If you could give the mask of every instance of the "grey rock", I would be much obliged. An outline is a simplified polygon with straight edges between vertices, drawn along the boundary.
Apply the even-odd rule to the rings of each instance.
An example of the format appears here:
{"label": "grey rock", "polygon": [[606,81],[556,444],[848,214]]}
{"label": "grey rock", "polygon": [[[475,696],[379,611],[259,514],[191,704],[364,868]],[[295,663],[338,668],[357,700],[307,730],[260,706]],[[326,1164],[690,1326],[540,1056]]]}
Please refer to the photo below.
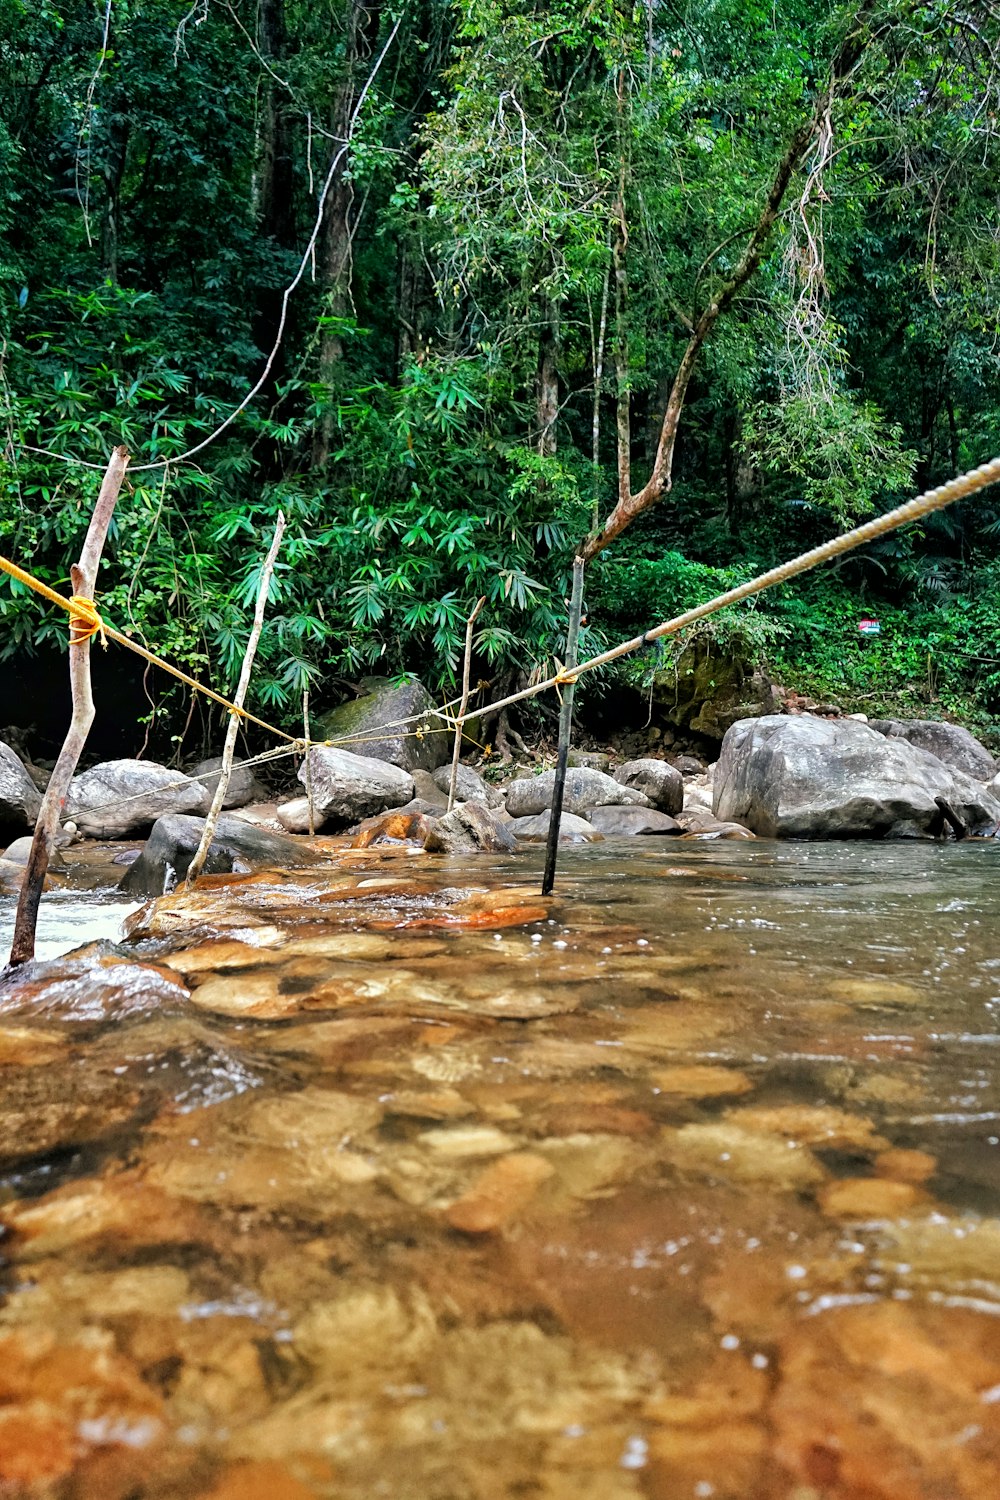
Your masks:
{"label": "grey rock", "polygon": [[433,806],[436,812],[447,810],[447,791],[443,792],[435,779],[443,768],[433,773],[417,768],[411,772],[417,798]]}
{"label": "grey rock", "polygon": [[[138,859],[129,868],[118,885],[121,891],[137,898],[157,897],[169,890],[185,875],[191,860],[199,845],[204,827],[204,819],[182,815],[166,815],[157,820]],[[300,842],[266,830],[238,818],[222,815],[219,819],[204,869],[205,874],[227,873],[240,869],[247,870],[263,865],[283,868],[317,863],[322,857]]]}
{"label": "grey rock", "polygon": [[568,756],[568,765],[573,768],[592,769],[607,773],[610,766],[610,757],[607,753],[601,752],[570,749]]}
{"label": "grey rock", "polygon": [[720,820],[740,822],[761,836],[802,839],[927,837],[940,832],[943,817],[936,798],[945,798],[973,832],[990,832],[1000,820],[1000,802],[978,781],[945,765],[937,756],[901,737],[885,737],[866,724],[847,719],[829,720],[805,714],[795,716],[771,715],[739,722],[726,733],[715,777],[713,811]]}
{"label": "grey rock", "polygon": [[[559,839],[560,844],[601,841],[603,835],[587,820],[564,811],[561,816]],[[518,840],[530,842],[544,842],[548,836],[551,812],[547,811],[541,814],[516,818],[506,825]]]}
{"label": "grey rock", "polygon": [[870,728],[890,738],[901,738],[930,752],[947,765],[979,780],[989,782],[998,772],[997,762],[987,749],[963,726],[932,720],[871,720]]}
{"label": "grey rock", "polygon": [[[25,835],[13,841],[0,855],[0,859],[9,863],[22,867],[26,866],[29,858],[33,840],[31,835]],[[49,868],[56,868],[65,864],[57,845],[52,851],[49,860]]]}
{"label": "grey rock", "polygon": [[729,840],[752,840],[756,838],[755,834],[744,826],[735,822],[725,822],[713,819],[712,824],[692,829],[682,836],[687,839],[710,841],[718,839]]}
{"label": "grey rock", "polygon": [[705,770],[705,766],[697,757],[686,754],[682,754],[675,757],[673,764],[683,777],[696,776],[702,775]]}
{"label": "grey rock", "polygon": [[605,837],[678,834],[684,831],[679,823],[671,816],[655,809],[615,806],[604,806],[590,809],[587,820]]}
{"label": "grey rock", "polygon": [[343,749],[370,759],[386,762],[408,771],[415,769],[433,770],[450,758],[453,737],[442,720],[430,712],[437,706],[423,685],[416,680],[397,686],[387,680],[367,679],[367,693],[350,702],[345,703],[323,716],[314,727],[314,737],[343,742]]}
{"label": "grey rock", "polygon": [[64,815],[74,821],[82,834],[98,838],[114,838],[150,829],[159,817],[172,813],[206,813],[212,800],[205,787],[177,771],[148,760],[123,759],[99,764],[73,778]]}
{"label": "grey rock", "polygon": [[673,814],[681,810],[684,803],[684,781],[680,772],[663,760],[648,758],[627,762],[616,771],[614,778],[622,784],[642,792],[649,800],[653,807],[663,813]]}
{"label": "grey rock", "polygon": [[517,846],[517,841],[507,825],[499,821],[492,812],[480,802],[471,801],[454,806],[452,811],[436,821],[432,830],[425,840],[424,847],[428,852],[461,853],[477,851],[494,852],[513,852]]}
{"label": "grey rock", "polygon": [[41,796],[21,760],[9,746],[0,741],[0,830],[14,832],[33,827],[41,806]]}
{"label": "grey rock", "polygon": [[[304,796],[291,799],[277,806],[275,813],[276,819],[288,833],[309,833],[309,809],[308,798]],[[318,831],[322,826],[324,820],[318,809],[314,809],[314,829]]]}
{"label": "grey rock", "polygon": [[[456,800],[464,803],[477,802],[491,808],[502,806],[503,796],[498,789],[489,785],[473,768],[459,763],[456,790]],[[451,765],[446,763],[432,773],[433,783],[444,795],[446,800],[450,787]]]}
{"label": "grey rock", "polygon": [[[224,809],[238,808],[256,802],[265,800],[267,793],[257,778],[252,767],[238,764],[233,767],[223,805]],[[210,798],[214,798],[219,780],[218,773],[221,763],[221,756],[197,762],[189,774],[206,788]]]}
{"label": "grey rock", "polygon": [[[566,776],[563,805],[564,812],[580,814],[594,807],[612,805],[651,806],[650,800],[641,792],[628,787],[599,771],[583,768],[570,768]],[[555,776],[553,769],[534,777],[515,780],[506,787],[506,809],[515,819],[545,813],[551,806]]]}
{"label": "grey rock", "polygon": [[[320,818],[335,828],[345,828],[365,818],[409,802],[415,793],[413,780],[409,773],[386,761],[327,746],[314,746],[309,752],[314,804]],[[306,769],[303,763],[298,773],[298,780],[305,785]]]}

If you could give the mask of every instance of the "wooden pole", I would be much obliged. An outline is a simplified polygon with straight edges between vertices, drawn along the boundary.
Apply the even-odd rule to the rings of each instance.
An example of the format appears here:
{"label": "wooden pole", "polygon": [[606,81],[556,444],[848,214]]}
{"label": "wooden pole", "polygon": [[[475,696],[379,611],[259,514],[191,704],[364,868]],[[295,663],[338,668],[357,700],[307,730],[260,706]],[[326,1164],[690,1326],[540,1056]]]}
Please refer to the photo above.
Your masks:
{"label": "wooden pole", "polygon": [[470,691],[472,649],[473,645],[473,627],[487,599],[484,595],[477,602],[467,620],[464,657],[462,693],[454,743],[447,810],[451,812],[456,799],[458,770],[459,766],[463,733],[462,719],[466,712]]}
{"label": "wooden pole", "polygon": [[[90,668],[90,645],[93,631],[77,617],[71,616],[69,654],[72,713],[71,723],[53,771],[37,819],[26,871],[19,896],[9,965],[21,965],[34,957],[38,910],[60,818],[79,759],[95,717]],[[75,598],[93,601],[97,574],[108,530],[130,457],[124,445],[114,449],[104,475],[79,561],[70,571]]]}
{"label": "wooden pole", "polygon": [[309,689],[307,685],[303,689],[303,726],[305,749],[305,780],[308,808],[308,831],[311,837],[315,834],[315,820],[311,763],[309,754],[311,741],[309,710]]}
{"label": "wooden pole", "polygon": [[[183,889],[190,889],[203,869],[227,792],[232,770],[236,743],[240,725],[240,714],[231,709],[217,787],[207,816],[199,846],[189,865]],[[262,570],[253,622],[233,703],[236,710],[242,709],[248,690],[252,668],[263,624],[270,583],[286,523],[284,515],[279,510],[274,536]]]}
{"label": "wooden pole", "polygon": [[[570,680],[563,688],[559,731],[558,754],[550,815],[542,889],[542,896],[550,895],[554,885],[562,808],[572,728],[572,712],[575,683]],[[573,577],[567,637],[565,671],[570,673],[576,668],[579,631],[582,612],[585,563],[583,557],[575,556],[573,567]]]}

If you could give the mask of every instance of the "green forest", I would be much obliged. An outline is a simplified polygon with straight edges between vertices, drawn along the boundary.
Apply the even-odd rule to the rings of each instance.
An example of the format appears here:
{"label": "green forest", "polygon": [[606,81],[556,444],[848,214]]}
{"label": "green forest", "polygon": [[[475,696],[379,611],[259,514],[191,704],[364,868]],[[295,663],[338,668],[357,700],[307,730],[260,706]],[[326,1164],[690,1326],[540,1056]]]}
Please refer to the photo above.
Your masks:
{"label": "green forest", "polygon": [[[289,518],[249,702],[276,723],[300,724],[303,689],[326,707],[362,676],[416,673],[439,695],[454,694],[469,611],[481,595],[474,673],[495,698],[551,671],[563,652],[573,554],[589,556],[582,652],[589,656],[1000,452],[1000,7],[991,0],[866,0],[845,7],[811,0],[412,0],[406,5],[356,0],[0,0],[0,552],[65,591],[110,447],[125,442],[133,457],[101,572],[100,607],[115,625],[223,692],[234,686],[275,515]],[[869,712],[960,716],[982,730],[1000,715],[1000,494],[992,490],[718,617],[706,628],[723,649],[747,652],[787,686]],[[7,577],[0,582],[0,659],[19,664],[65,643],[65,622]],[[680,648],[668,641],[587,682],[586,697],[623,682],[641,688]],[[190,706],[182,688],[163,677],[150,686],[162,740],[177,736]],[[862,616],[880,620],[878,640],[858,639]]]}

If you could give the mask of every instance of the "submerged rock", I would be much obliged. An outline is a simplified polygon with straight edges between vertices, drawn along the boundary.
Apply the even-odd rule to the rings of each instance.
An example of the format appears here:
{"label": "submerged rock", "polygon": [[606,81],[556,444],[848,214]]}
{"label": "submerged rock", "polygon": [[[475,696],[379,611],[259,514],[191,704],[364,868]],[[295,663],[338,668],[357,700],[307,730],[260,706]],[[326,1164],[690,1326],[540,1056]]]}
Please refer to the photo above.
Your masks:
{"label": "submerged rock", "polygon": [[[318,819],[336,828],[347,827],[363,819],[409,802],[415,795],[414,783],[408,772],[384,760],[328,746],[314,746],[309,752],[313,799]],[[298,773],[298,779],[305,785],[306,768],[304,763]]]}
{"label": "submerged rock", "polygon": [[471,801],[457,805],[451,812],[430,825],[424,840],[424,848],[429,852],[441,852],[451,854],[482,851],[487,852],[513,852],[517,846],[517,838],[505,824],[481,802]]}
{"label": "submerged rock", "polygon": [[18,832],[33,827],[41,806],[41,797],[38,790],[20,759],[7,744],[0,742],[0,832]]}
{"label": "submerged rock", "polygon": [[451,734],[443,732],[445,723],[434,714],[435,702],[417,679],[399,686],[382,679],[367,679],[369,691],[354,700],[339,706],[321,718],[316,727],[316,737],[342,743],[344,750],[410,771],[416,768],[432,771],[451,757]]}
{"label": "submerged rock", "polygon": [[[199,845],[204,827],[204,819],[177,815],[158,818],[138,860],[131,863],[118,888],[136,898],[161,896],[183,877]],[[219,819],[205,866],[205,874],[229,873],[240,868],[248,870],[256,865],[294,866],[319,862],[320,856],[300,843],[237,818],[223,815]]]}
{"label": "submerged rock", "polygon": [[675,814],[682,809],[685,799],[685,787],[683,778],[680,772],[663,760],[648,758],[627,762],[616,771],[614,778],[622,784],[642,792],[649,800],[652,806],[662,813]]}
{"label": "submerged rock", "polygon": [[[600,771],[583,768],[571,768],[566,775],[563,805],[564,813],[579,814],[598,806],[621,805],[649,807],[653,804],[642,792],[626,786]],[[545,814],[551,807],[556,772],[550,769],[536,777],[517,779],[506,787],[506,809],[513,818]]]}
{"label": "submerged rock", "polygon": [[122,759],[99,764],[72,779],[65,815],[74,822],[81,833],[98,838],[115,838],[150,828],[162,815],[206,813],[211,803],[211,795],[204,786],[181,773],[151,761]]}
{"label": "submerged rock", "polygon": [[944,826],[939,800],[944,798],[972,831],[992,831],[1000,821],[1000,803],[980,784],[964,773],[950,768],[930,752],[897,736],[888,738],[858,721],[775,715],[738,722],[726,734],[714,782],[714,812],[720,819],[740,821],[762,836],[805,839],[909,837],[932,836]]}

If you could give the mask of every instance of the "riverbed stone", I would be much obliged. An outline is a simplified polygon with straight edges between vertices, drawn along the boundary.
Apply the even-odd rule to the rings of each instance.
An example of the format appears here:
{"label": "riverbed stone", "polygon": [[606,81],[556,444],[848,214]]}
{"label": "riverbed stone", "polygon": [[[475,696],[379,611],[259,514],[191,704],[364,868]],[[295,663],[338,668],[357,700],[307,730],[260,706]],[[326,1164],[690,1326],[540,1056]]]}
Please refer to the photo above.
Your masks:
{"label": "riverbed stone", "polygon": [[[651,807],[652,801],[640,791],[624,785],[602,772],[586,768],[570,768],[566,774],[563,804],[564,813],[582,814],[594,807],[617,805]],[[506,791],[506,809],[513,818],[531,817],[547,812],[551,806],[556,772],[550,769],[535,777],[518,779],[508,785]]]}
{"label": "riverbed stone", "polygon": [[647,797],[654,808],[664,814],[674,814],[680,811],[684,805],[685,797],[684,779],[679,771],[665,761],[651,758],[628,761],[616,771],[614,778],[623,785],[639,791]]}
{"label": "riverbed stone", "polygon": [[684,831],[673,818],[655,809],[614,806],[603,806],[591,809],[587,816],[592,826],[606,837],[627,837],[643,835],[679,835]]}
{"label": "riverbed stone", "polygon": [[[547,840],[550,821],[550,810],[538,815],[514,818],[507,826],[516,839],[528,842],[539,842]],[[595,842],[604,836],[586,819],[564,811],[561,816],[559,843]]]}
{"label": "riverbed stone", "polygon": [[569,749],[568,754],[568,765],[572,768],[594,769],[608,774],[610,766],[610,755],[604,752]]}
{"label": "riverbed stone", "polygon": [[[236,763],[232,770],[223,804],[224,809],[238,808],[266,800],[267,792],[257,778],[252,766]],[[214,757],[197,762],[191,770],[190,775],[204,786],[210,798],[214,798],[217,789],[222,757]]]}
{"label": "riverbed stone", "polygon": [[169,814],[205,814],[211,803],[211,795],[201,783],[192,780],[181,772],[147,760],[122,759],[101,763],[74,777],[71,783],[65,814],[83,834],[97,838],[119,838],[134,832],[149,830],[159,817]]}
{"label": "riverbed stone", "polygon": [[761,836],[798,839],[922,837],[939,833],[943,820],[937,799],[945,799],[974,833],[992,831],[1000,820],[1000,803],[978,782],[961,771],[952,769],[929,751],[900,737],[886,737],[860,721],[825,719],[805,714],[797,716],[771,715],[737,722],[726,734],[715,779],[713,806],[717,818],[741,822]]}
{"label": "riverbed stone", "polygon": [[[318,816],[333,828],[345,828],[375,814],[399,807],[413,799],[415,792],[413,780],[408,772],[385,760],[328,746],[314,746],[309,752],[313,800]],[[297,778],[305,785],[306,769],[303,763]]]}
{"label": "riverbed stone", "polygon": [[[170,815],[157,819],[138,860],[133,862],[120,882],[119,890],[138,898],[161,896],[184,876],[202,837],[204,819],[181,815]],[[320,856],[301,843],[233,817],[222,815],[218,821],[203,873],[228,873],[238,869],[249,870],[259,865],[298,866],[317,862]]]}
{"label": "riverbed stone", "polygon": [[[277,805],[275,815],[278,822],[288,833],[309,833],[309,801],[307,796],[292,799]],[[313,827],[316,831],[322,826],[324,819],[314,807]]]}
{"label": "riverbed stone", "polygon": [[41,796],[21,760],[9,746],[0,741],[0,833],[19,833],[25,829],[33,827],[41,806]]}
{"label": "riverbed stone", "polygon": [[513,852],[517,847],[517,839],[508,826],[502,822],[483,804],[477,801],[459,804],[449,813],[432,823],[424,840],[424,847],[428,852],[454,854],[469,852]]}
{"label": "riverbed stone", "polygon": [[[499,789],[486,783],[480,774],[471,767],[460,763],[458,769],[456,788],[456,800],[466,803],[471,802],[481,803],[492,809],[503,805],[503,796]],[[432,774],[432,780],[435,787],[446,799],[450,789],[451,767],[450,763],[438,767]]]}
{"label": "riverbed stone", "polygon": [[978,780],[990,782],[1000,769],[992,755],[980,741],[962,726],[940,720],[869,720],[869,728],[889,738],[901,738],[928,751],[949,766]]}
{"label": "riverbed stone", "polygon": [[335,741],[335,746],[370,759],[388,763],[408,772],[417,768],[432,771],[450,759],[453,736],[445,731],[445,722],[432,711],[437,707],[423,684],[416,679],[399,685],[387,679],[370,678],[362,685],[367,689],[361,696],[334,709],[319,719],[314,727],[314,738]]}

